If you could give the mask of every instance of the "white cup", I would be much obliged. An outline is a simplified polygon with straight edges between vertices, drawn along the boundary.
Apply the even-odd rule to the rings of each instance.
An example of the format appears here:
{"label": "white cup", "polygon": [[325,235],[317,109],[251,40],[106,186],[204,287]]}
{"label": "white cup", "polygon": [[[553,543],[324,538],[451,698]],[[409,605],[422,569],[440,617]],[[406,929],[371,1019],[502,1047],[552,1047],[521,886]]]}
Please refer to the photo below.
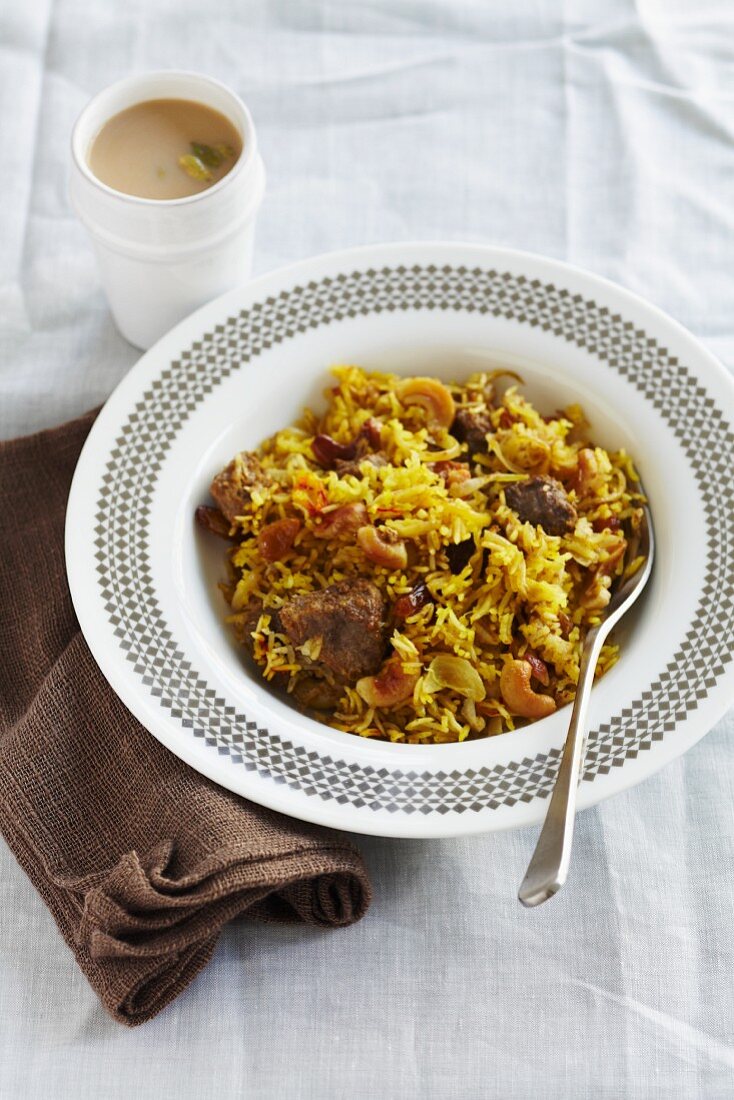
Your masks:
{"label": "white cup", "polygon": [[[145,349],[196,308],[251,276],[255,221],[265,188],[265,174],[251,117],[242,100],[222,83],[200,74],[178,71],[161,71],[126,78],[97,94],[80,114],[72,134],[72,166],[70,196],[74,210],[92,237],[111,311],[122,335],[134,345]],[[147,199],[119,192],[96,179],[88,164],[90,146],[106,120],[141,101],[163,98],[193,99],[227,116],[242,138],[242,151],[232,170],[209,189],[191,196],[168,200]]]}

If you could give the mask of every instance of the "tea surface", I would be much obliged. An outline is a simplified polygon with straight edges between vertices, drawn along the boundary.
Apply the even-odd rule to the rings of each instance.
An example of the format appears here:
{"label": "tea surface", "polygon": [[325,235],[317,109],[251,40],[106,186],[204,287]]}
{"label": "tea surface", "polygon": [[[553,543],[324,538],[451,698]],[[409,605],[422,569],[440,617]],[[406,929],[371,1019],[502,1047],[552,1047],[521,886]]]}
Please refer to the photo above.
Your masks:
{"label": "tea surface", "polygon": [[235,126],[221,113],[196,101],[180,99],[156,99],[139,103],[115,115],[105,123],[93,141],[88,158],[89,167],[99,180],[118,191],[143,198],[167,200],[190,196],[208,189],[231,170],[242,151],[242,140]]}

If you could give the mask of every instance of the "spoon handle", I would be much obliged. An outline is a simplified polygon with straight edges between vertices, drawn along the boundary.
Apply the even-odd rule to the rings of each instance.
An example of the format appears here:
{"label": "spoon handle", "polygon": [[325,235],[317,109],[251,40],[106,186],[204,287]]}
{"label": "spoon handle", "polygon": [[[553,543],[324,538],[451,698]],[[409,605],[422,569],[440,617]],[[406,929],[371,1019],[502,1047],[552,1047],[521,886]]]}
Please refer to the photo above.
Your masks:
{"label": "spoon handle", "polygon": [[549,899],[565,882],[569,868],[576,810],[577,790],[584,756],[587,713],[595,669],[602,646],[608,632],[607,623],[603,623],[591,630],[587,635],[582,653],[576,695],[565,745],[546,817],[537,844],[518,893],[519,900],[527,907],[534,907]]}

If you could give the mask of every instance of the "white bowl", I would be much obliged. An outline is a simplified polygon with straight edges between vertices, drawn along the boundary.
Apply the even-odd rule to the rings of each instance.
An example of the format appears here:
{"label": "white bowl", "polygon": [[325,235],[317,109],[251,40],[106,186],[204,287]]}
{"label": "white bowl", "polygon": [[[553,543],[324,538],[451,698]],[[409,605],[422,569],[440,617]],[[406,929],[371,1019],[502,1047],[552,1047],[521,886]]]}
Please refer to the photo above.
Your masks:
{"label": "white bowl", "polygon": [[303,717],[248,671],[224,621],[226,606],[215,586],[224,573],[222,548],[195,530],[193,517],[213,475],[237,452],[290,422],[306,403],[319,405],[330,365],[341,362],[460,379],[483,365],[511,365],[524,375],[529,396],[547,410],[578,399],[591,419],[593,438],[605,447],[625,446],[635,458],[651,502],[659,549],[650,589],[620,629],[622,659],[593,689],[587,762],[579,799],[582,808],[632,785],[690,747],[722,714],[731,698],[732,492],[732,381],[712,356],[688,333],[658,310],[617,286],[558,262],[507,250],[449,244],[400,244],[330,254],[269,275],[221,298],[186,320],[143,357],[107,402],[84,448],[72,488],[67,525],[67,563],[73,600],[88,644],[113,687],[146,727],[193,767],[240,794],[297,817],[350,830],[396,836],[439,836],[526,825],[541,820],[570,715],[568,707],[522,730],[483,740],[443,746],[397,745],[350,736]]}

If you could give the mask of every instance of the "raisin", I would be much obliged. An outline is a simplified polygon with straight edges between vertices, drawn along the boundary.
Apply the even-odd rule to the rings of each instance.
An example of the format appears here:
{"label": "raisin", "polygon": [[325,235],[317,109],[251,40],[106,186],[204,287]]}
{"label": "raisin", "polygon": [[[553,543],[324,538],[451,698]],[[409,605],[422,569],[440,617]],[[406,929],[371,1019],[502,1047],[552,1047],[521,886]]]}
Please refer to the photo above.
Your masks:
{"label": "raisin", "polygon": [[476,549],[476,545],[473,539],[469,538],[457,544],[453,543],[446,547],[446,555],[448,560],[450,571],[455,575],[461,573],[470,560]]}
{"label": "raisin", "polygon": [[356,446],[355,442],[345,445],[339,443],[327,434],[318,434],[312,442],[312,450],[316,461],[325,468],[330,469],[338,459],[347,460],[354,458],[356,451]]}
{"label": "raisin", "polygon": [[608,518],[599,517],[592,522],[592,527],[595,532],[600,533],[605,530],[616,531],[621,528],[621,522],[615,515]]}
{"label": "raisin", "polygon": [[522,658],[531,666],[532,672],[532,676],[539,681],[542,685],[547,687],[549,683],[549,674],[547,666],[540,657],[533,653],[527,651]]}
{"label": "raisin", "polygon": [[410,592],[398,598],[395,603],[393,610],[395,618],[403,620],[420,610],[429,602],[433,599],[425,582],[419,581]]}
{"label": "raisin", "polygon": [[258,546],[263,557],[269,562],[280,561],[291,548],[301,526],[300,520],[296,518],[278,520],[265,525],[258,534]]}

